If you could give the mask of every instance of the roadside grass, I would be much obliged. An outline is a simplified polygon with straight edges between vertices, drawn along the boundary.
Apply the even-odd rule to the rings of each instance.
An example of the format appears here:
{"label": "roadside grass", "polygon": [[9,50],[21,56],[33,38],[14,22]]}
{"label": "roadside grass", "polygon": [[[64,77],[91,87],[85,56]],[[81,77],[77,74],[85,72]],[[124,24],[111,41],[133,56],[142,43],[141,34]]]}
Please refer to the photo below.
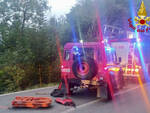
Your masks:
{"label": "roadside grass", "polygon": [[54,83],[44,84],[39,85],[41,84],[35,85],[33,86],[25,89],[25,90],[29,90],[34,89],[47,87],[55,86],[59,84],[58,82]]}
{"label": "roadside grass", "polygon": [[41,84],[40,86],[40,84],[29,87],[24,90],[22,90],[18,89],[14,91],[0,92],[0,95],[10,93],[21,91],[23,91],[35,89],[47,87],[50,87],[55,86],[59,84],[59,82],[55,82],[53,83],[45,84]]}

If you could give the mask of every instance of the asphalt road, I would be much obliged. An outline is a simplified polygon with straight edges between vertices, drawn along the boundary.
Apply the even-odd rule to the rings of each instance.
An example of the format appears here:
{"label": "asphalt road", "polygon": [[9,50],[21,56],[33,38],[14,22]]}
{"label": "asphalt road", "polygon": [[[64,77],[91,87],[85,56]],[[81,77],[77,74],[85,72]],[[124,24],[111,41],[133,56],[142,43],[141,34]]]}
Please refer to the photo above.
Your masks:
{"label": "asphalt road", "polygon": [[91,91],[85,90],[80,91],[74,95],[72,97],[77,106],[76,108],[61,105],[54,102],[54,98],[52,98],[53,100],[53,102],[50,108],[42,109],[33,109],[25,108],[13,109],[15,108],[8,109],[8,107],[11,107],[11,101],[16,97],[14,96],[41,96],[50,97],[49,94],[54,88],[55,87],[51,87],[42,89],[38,89],[30,91],[21,92],[12,94],[4,95],[0,95],[0,113],[44,113],[42,112],[49,113],[150,113],[150,105],[148,100],[150,100],[150,84],[145,84],[142,89],[139,85],[130,85],[126,86],[123,90],[116,94],[115,99],[112,101],[107,102],[101,99],[98,99],[97,100],[95,91]]}

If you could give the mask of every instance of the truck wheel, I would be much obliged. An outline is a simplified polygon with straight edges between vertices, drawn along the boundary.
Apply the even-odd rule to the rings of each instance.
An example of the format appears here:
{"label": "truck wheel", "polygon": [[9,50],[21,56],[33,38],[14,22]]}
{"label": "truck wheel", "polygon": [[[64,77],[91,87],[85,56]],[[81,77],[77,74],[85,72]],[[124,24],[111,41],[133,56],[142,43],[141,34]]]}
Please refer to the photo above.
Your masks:
{"label": "truck wheel", "polygon": [[89,80],[93,78],[97,73],[98,71],[97,66],[94,60],[95,59],[89,58],[84,58],[82,57],[78,59],[73,63],[72,68],[74,75],[78,78],[82,80]]}
{"label": "truck wheel", "polygon": [[122,89],[124,85],[124,84],[123,71],[121,69],[119,72],[119,88]]}
{"label": "truck wheel", "polygon": [[112,99],[112,95],[108,84],[107,87],[107,101],[113,100]]}
{"label": "truck wheel", "polygon": [[110,81],[113,92],[117,90],[117,84],[115,79],[115,75],[110,73],[109,75],[110,79]]}
{"label": "truck wheel", "polygon": [[[114,74],[111,74],[110,72],[109,76],[110,82],[110,87],[108,83],[107,84],[107,88],[106,86],[107,90],[107,101],[112,100],[113,99],[113,95],[117,87],[117,86],[114,76],[115,78]],[[112,93],[111,91],[112,89]]]}

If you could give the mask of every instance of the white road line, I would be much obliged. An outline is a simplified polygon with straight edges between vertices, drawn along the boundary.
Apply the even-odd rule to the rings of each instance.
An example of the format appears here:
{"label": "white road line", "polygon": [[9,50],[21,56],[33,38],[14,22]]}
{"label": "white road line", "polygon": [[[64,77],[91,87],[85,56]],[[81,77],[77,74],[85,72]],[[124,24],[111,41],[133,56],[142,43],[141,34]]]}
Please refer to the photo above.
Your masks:
{"label": "white road line", "polygon": [[57,87],[55,86],[50,86],[52,87],[47,87],[35,89],[28,90],[16,92],[4,94],[0,95],[0,97],[5,96],[12,95],[13,94],[24,93],[28,92],[41,90],[43,89],[47,89],[51,88],[49,89]]}
{"label": "white road line", "polygon": [[[71,108],[63,112],[60,113],[69,113],[76,110],[77,109],[79,109],[87,106],[95,103],[100,101],[102,99],[99,99],[92,101],[85,104],[82,104],[78,106],[75,108]],[[140,84],[139,86],[134,87],[130,89],[117,93],[113,96],[115,96],[127,93],[137,89],[140,88]],[[143,86],[150,85],[150,83],[146,83],[148,84],[144,84]]]}
{"label": "white road line", "polygon": [[[124,91],[119,92],[113,95],[115,96],[119,95],[124,94],[137,89],[140,88],[140,84],[139,86],[134,87]],[[150,83],[147,83],[142,86],[150,85]]]}
{"label": "white road line", "polygon": [[130,89],[116,93],[113,95],[116,96],[121,95],[134,90],[138,89],[140,86],[135,86],[137,87],[134,87]]}
{"label": "white road line", "polygon": [[61,112],[62,113],[68,113],[74,111],[74,110],[79,109],[84,107],[95,103],[100,101],[102,99],[98,99],[93,101],[92,101],[85,104],[80,105],[75,108],[71,108],[65,111]]}

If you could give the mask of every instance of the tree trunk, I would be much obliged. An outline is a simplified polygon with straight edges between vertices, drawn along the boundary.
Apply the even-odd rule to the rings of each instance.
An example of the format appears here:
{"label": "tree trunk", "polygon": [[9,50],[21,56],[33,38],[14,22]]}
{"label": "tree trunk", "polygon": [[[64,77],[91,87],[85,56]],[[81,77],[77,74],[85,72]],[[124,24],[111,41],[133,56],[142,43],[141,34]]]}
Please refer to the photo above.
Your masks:
{"label": "tree trunk", "polygon": [[39,63],[39,75],[40,87],[42,86],[42,78],[41,69],[41,65]]}

